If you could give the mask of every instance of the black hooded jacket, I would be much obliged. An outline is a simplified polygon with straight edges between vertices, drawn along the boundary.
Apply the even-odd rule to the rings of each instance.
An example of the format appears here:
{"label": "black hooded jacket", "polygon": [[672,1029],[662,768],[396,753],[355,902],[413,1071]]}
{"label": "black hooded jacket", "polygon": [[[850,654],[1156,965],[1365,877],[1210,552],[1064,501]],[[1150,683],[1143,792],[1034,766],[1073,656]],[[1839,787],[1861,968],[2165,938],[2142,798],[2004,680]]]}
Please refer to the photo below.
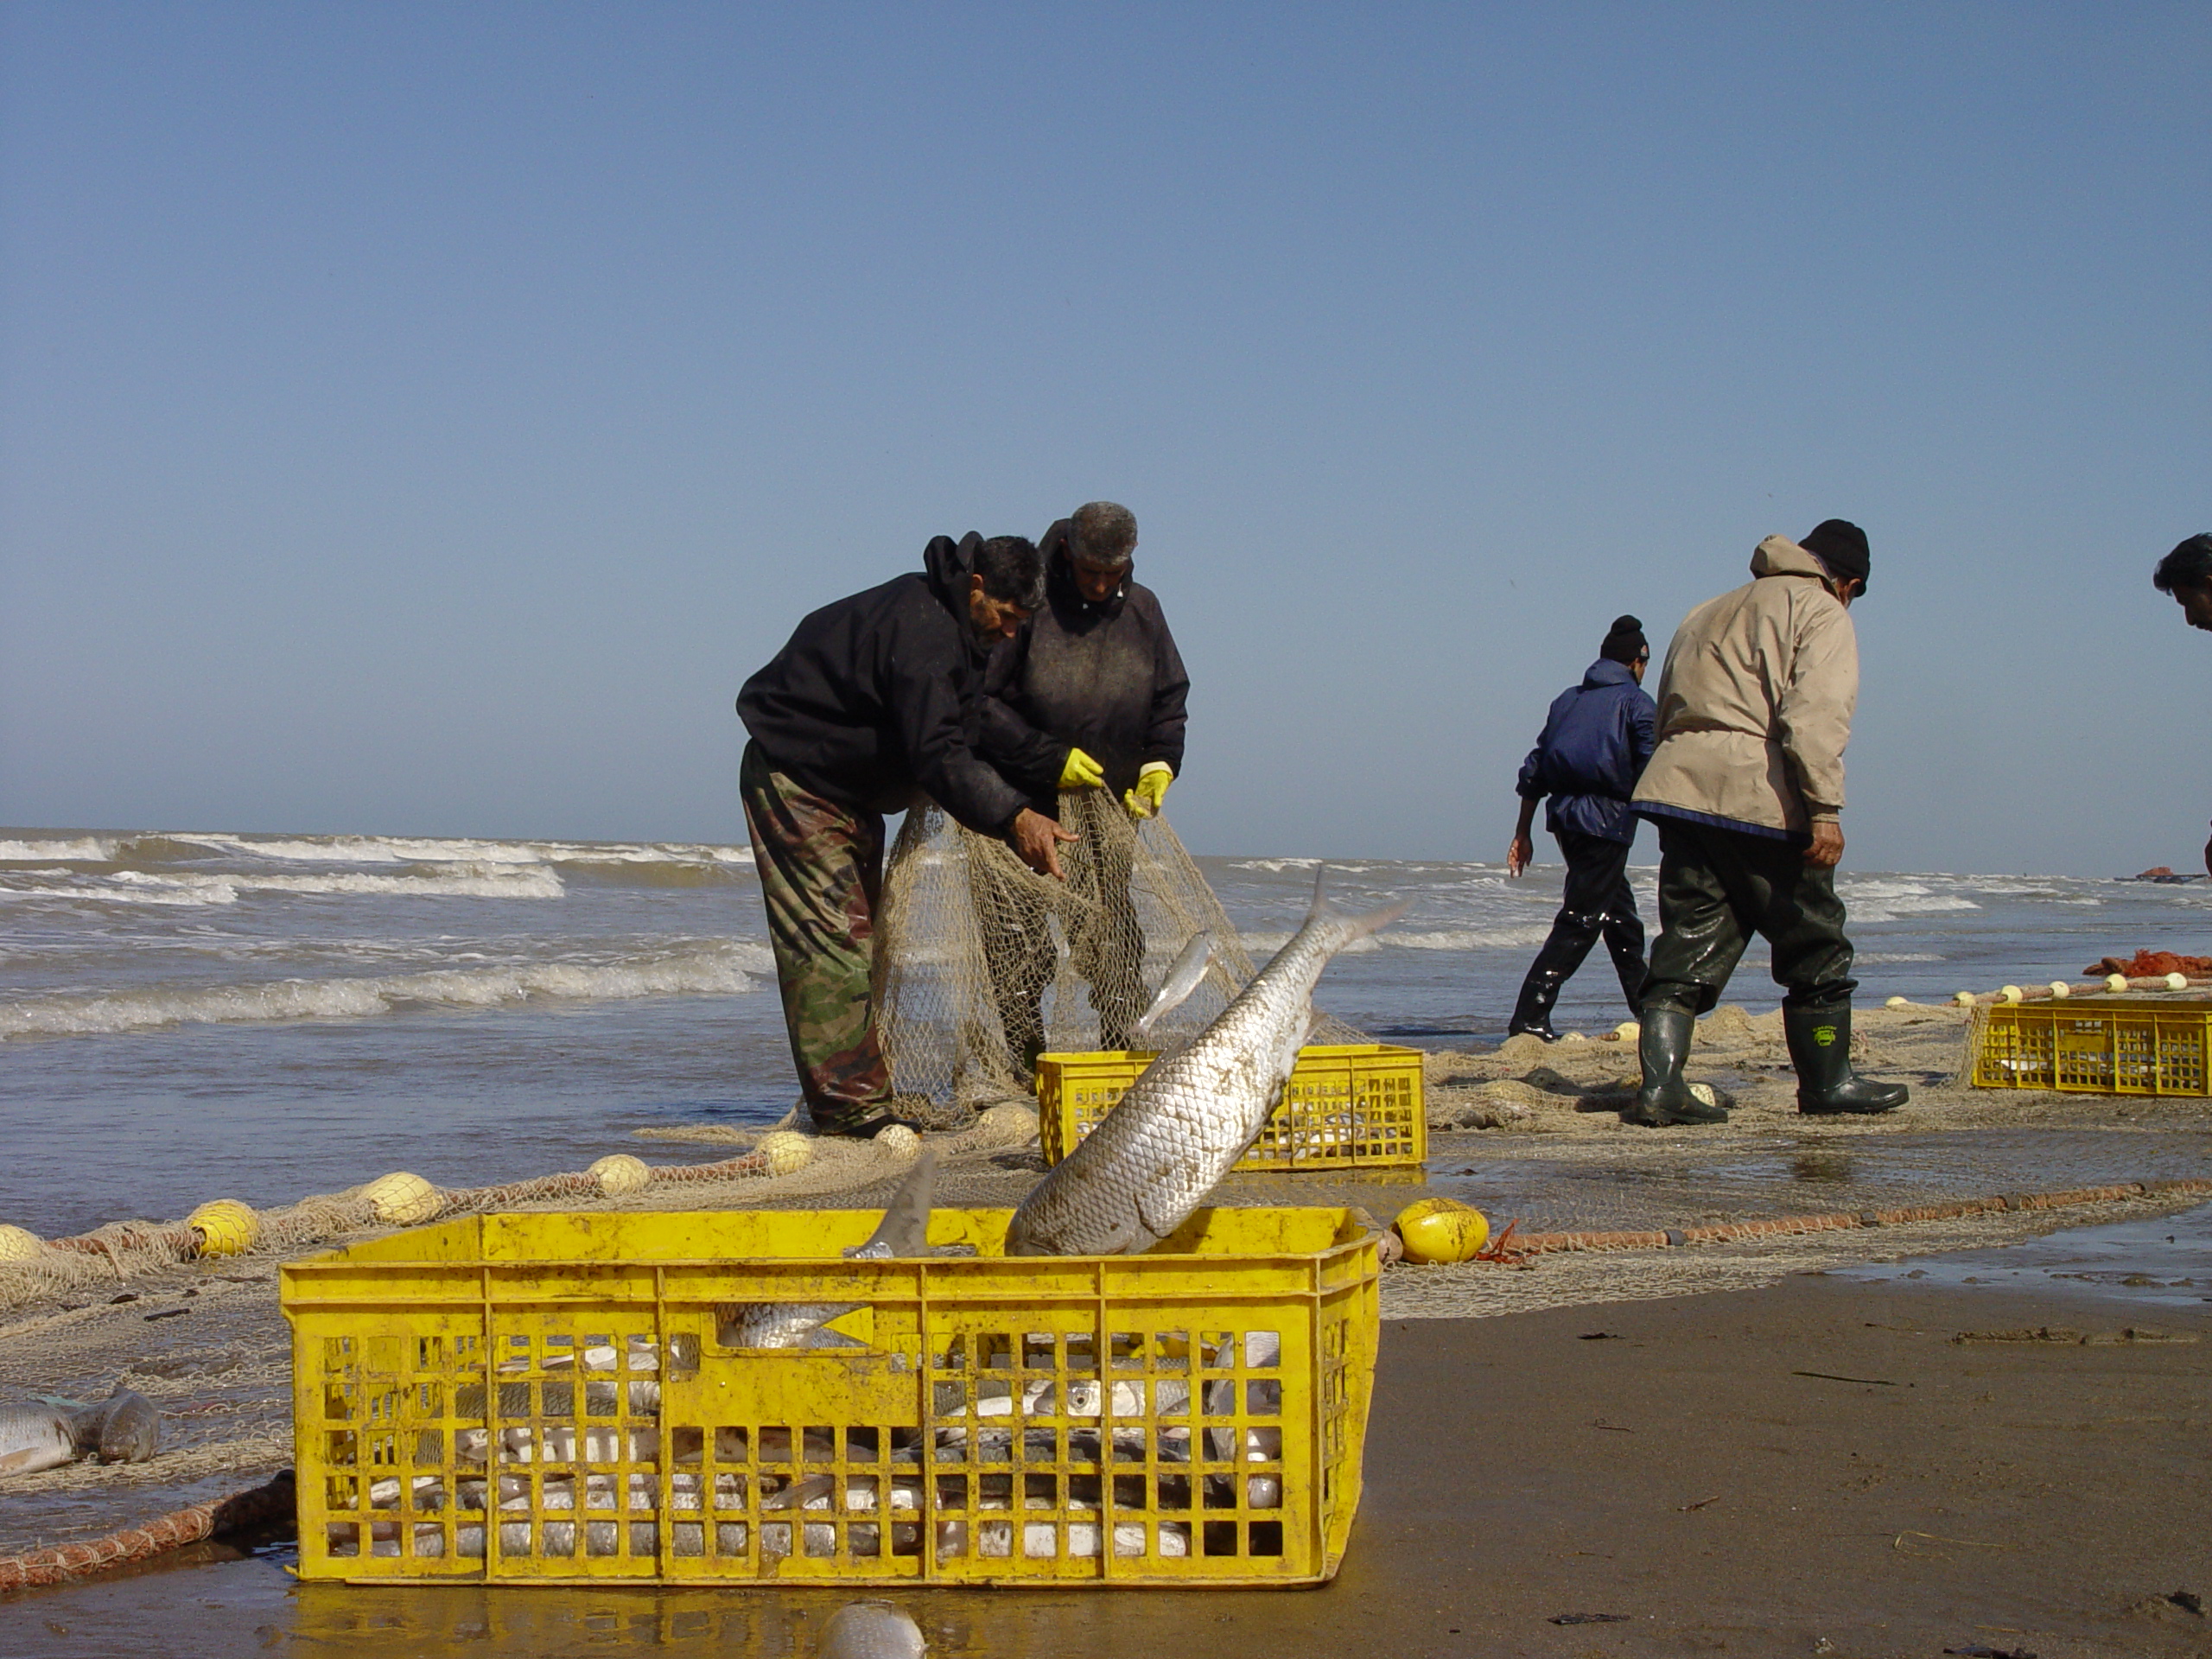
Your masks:
{"label": "black hooded jacket", "polygon": [[746,727],[772,766],[810,791],[850,809],[885,812],[904,810],[923,791],[961,823],[983,834],[1001,834],[1025,804],[1022,795],[976,752],[986,655],[968,620],[968,591],[979,536],[971,532],[958,543],[942,535],[930,541],[925,555],[925,574],[906,574],[805,616],[777,658],[747,681],[735,704]]}
{"label": "black hooded jacket", "polygon": [[1046,568],[1046,604],[1011,640],[995,648],[987,675],[982,751],[1046,812],[1056,810],[1058,775],[1071,747],[1080,747],[1102,765],[1109,787],[1117,795],[1133,787],[1144,763],[1162,760],[1180,774],[1184,753],[1188,677],[1154,594],[1130,581],[1102,605],[1089,604],[1077,587],[1068,550],[1069,521],[1052,524],[1040,544]]}

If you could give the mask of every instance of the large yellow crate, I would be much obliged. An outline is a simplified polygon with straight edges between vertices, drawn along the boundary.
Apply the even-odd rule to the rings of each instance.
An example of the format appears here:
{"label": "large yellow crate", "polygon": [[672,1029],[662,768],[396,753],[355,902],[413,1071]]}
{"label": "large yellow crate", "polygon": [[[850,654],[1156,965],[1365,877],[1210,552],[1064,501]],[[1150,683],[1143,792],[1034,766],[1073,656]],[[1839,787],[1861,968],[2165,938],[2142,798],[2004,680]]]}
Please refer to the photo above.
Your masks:
{"label": "large yellow crate", "polygon": [[2212,1004],[2157,998],[2076,998],[2031,1004],[1991,1006],[1977,1010],[1971,1081],[1975,1086],[2120,1095],[2199,1096],[2212,1095]]}
{"label": "large yellow crate", "polygon": [[[1305,1046],[1279,1103],[1255,1144],[1234,1168],[1249,1172],[1420,1166],[1427,1156],[1421,1050],[1387,1044]],[[1059,1162],[1092,1130],[1156,1057],[1148,1052],[1041,1054],[1036,1065],[1041,1147],[1047,1165]]]}
{"label": "large yellow crate", "polygon": [[[282,1307],[293,1326],[301,1577],[359,1581],[1286,1586],[1325,1581],[1337,1571],[1356,1510],[1377,1338],[1378,1235],[1355,1211],[1313,1207],[1203,1210],[1152,1253],[1117,1257],[1004,1257],[1009,1210],[937,1211],[929,1237],[975,1253],[898,1262],[841,1259],[876,1226],[880,1211],[519,1214],[468,1217],[314,1257],[282,1268]],[[854,1343],[840,1349],[747,1349],[735,1310],[758,1304],[826,1304],[850,1308],[828,1325]]]}

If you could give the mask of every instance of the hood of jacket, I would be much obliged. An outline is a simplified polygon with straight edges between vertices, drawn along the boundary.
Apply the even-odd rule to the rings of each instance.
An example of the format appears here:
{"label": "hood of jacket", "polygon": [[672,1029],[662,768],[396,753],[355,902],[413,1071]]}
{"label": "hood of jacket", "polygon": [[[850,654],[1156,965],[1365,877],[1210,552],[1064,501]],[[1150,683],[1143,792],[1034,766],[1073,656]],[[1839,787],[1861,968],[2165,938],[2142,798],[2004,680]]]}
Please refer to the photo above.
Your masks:
{"label": "hood of jacket", "polygon": [[1805,576],[1825,582],[1831,575],[1817,556],[1781,534],[1767,536],[1756,548],[1749,567],[1755,578],[1781,575]]}
{"label": "hood of jacket", "polygon": [[1109,620],[1119,616],[1127,601],[1129,584],[1128,573],[1107,601],[1095,604],[1085,598],[1076,582],[1071,550],[1071,520],[1062,519],[1050,527],[1039,546],[1045,559],[1048,601],[1062,614],[1072,618],[1103,618]]}
{"label": "hood of jacket", "polygon": [[944,535],[933,537],[925,549],[925,573],[931,592],[944,603],[959,625],[961,637],[978,660],[988,653],[987,643],[976,639],[969,613],[968,597],[978,550],[983,538],[972,531],[956,542]]}
{"label": "hood of jacket", "polygon": [[1627,665],[1609,658],[1600,658],[1586,670],[1582,683],[1583,690],[1592,690],[1605,686],[1637,683],[1632,670]]}

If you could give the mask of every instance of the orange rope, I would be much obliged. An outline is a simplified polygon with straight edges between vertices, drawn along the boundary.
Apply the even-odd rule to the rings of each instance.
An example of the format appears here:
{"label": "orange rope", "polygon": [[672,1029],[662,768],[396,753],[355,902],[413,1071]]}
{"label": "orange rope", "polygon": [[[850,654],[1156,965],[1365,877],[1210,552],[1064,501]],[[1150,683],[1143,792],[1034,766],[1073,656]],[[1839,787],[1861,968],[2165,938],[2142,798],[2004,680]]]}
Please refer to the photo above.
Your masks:
{"label": "orange rope", "polygon": [[207,1538],[272,1523],[296,1515],[293,1474],[287,1469],[261,1486],[164,1514],[140,1527],[124,1529],[96,1539],[0,1558],[0,1592],[52,1585],[149,1558]]}

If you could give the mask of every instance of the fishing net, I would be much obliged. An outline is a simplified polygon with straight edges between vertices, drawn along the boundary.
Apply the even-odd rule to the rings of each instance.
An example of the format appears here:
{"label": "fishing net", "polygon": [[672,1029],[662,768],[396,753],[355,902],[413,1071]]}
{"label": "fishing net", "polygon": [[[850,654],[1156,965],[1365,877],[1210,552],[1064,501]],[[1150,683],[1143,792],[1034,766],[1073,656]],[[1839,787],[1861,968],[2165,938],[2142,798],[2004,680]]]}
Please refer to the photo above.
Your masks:
{"label": "fishing net", "polygon": [[[1211,935],[1213,956],[1198,989],[1150,1033],[1144,1047],[1166,1048],[1205,1027],[1254,976],[1254,963],[1192,858],[1164,818],[1134,819],[1110,793],[1090,789],[1061,796],[1059,822],[1081,838],[1061,848],[1062,880],[1032,873],[1003,842],[964,830],[931,805],[909,812],[889,855],[877,933],[875,983],[880,1034],[899,1093],[946,1115],[1029,1096],[1037,1053],[1122,1050],[1171,964],[1197,934]],[[1330,1016],[1314,1032],[1315,1042],[1363,1042],[1363,1034]]]}

